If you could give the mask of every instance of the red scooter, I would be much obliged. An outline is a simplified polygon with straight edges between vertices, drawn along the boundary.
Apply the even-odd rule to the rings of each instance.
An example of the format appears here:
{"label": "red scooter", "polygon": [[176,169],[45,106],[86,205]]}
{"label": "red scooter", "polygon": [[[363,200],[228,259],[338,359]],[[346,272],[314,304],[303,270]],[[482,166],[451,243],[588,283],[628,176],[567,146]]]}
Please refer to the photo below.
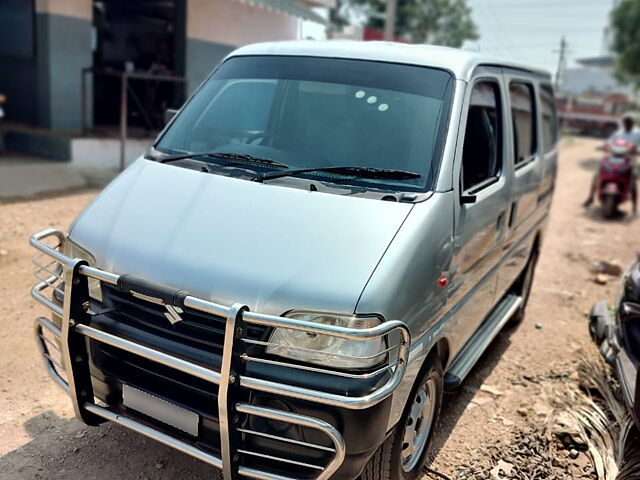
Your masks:
{"label": "red scooter", "polygon": [[635,147],[630,143],[625,140],[618,139],[613,141],[606,146],[607,155],[602,162],[598,174],[596,187],[599,200],[601,204],[603,214],[605,218],[613,218],[618,212],[618,206],[629,199],[631,191],[632,170],[634,161]]}

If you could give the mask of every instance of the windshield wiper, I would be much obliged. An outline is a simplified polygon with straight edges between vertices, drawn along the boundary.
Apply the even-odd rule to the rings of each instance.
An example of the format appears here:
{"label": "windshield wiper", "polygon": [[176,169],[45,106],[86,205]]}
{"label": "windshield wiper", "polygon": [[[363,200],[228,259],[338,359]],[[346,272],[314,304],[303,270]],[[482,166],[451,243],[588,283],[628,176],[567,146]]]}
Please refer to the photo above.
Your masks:
{"label": "windshield wiper", "polygon": [[340,175],[355,176],[370,179],[396,179],[400,180],[407,179],[420,178],[421,174],[409,171],[401,170],[359,166],[326,166],[322,167],[312,167],[277,171],[264,173],[255,179],[260,182],[267,180],[313,172],[326,172],[335,173]]}
{"label": "windshield wiper", "polygon": [[233,161],[249,161],[256,164],[284,168],[288,168],[288,165],[271,159],[253,156],[253,155],[229,152],[221,152],[209,151],[207,152],[196,152],[180,154],[156,159],[160,163],[168,163],[180,160],[201,157],[205,157],[216,158]]}
{"label": "windshield wiper", "polygon": [[300,168],[296,169],[289,168],[289,165],[271,159],[253,156],[253,155],[229,152],[220,152],[210,151],[208,152],[198,152],[179,154],[156,159],[161,163],[168,163],[184,159],[188,159],[200,157],[208,157],[240,162],[247,161],[260,165],[283,168],[285,170],[281,170],[259,174],[254,179],[259,182],[289,176],[295,176],[301,174],[313,172],[324,172],[335,173],[340,175],[351,176],[370,179],[395,179],[399,180],[420,178],[421,174],[414,172],[402,170],[359,166],[324,166]]}

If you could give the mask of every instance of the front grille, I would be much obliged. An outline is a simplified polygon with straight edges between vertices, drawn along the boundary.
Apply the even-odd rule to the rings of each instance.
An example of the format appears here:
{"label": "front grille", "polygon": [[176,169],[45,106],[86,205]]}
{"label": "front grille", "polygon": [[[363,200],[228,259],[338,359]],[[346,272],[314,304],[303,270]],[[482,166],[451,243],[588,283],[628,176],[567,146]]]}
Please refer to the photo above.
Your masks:
{"label": "front grille", "polygon": [[[165,307],[120,291],[112,286],[102,285],[103,304],[92,318],[92,325],[105,331],[215,370],[219,370],[224,343],[226,318],[185,308],[181,315],[182,321],[172,324],[165,316]],[[119,383],[131,385],[198,413],[202,419],[201,440],[207,440],[212,445],[216,445],[218,414],[217,401],[218,389],[217,385],[103,343],[90,340],[93,375],[110,383],[115,380],[117,384],[112,386],[119,392]],[[265,335],[266,327],[250,326],[244,334],[249,338],[260,340]]]}
{"label": "front grille", "polygon": [[[220,355],[223,349],[226,318],[200,312],[187,308],[180,315],[183,320],[173,325],[164,314],[168,311],[163,306],[141,299],[120,291],[110,286],[103,285],[102,289],[103,299],[109,317],[121,324],[126,325],[139,331],[177,343],[183,346],[209,353]],[[265,333],[266,328],[252,325],[247,328],[246,338],[257,340],[261,339]]]}
{"label": "front grille", "polygon": [[101,373],[111,379],[137,387],[153,394],[167,399],[179,405],[197,412],[201,415],[217,419],[217,399],[218,389],[217,385],[148,360],[125,351],[97,342],[92,342],[92,359],[94,364],[99,367]]}

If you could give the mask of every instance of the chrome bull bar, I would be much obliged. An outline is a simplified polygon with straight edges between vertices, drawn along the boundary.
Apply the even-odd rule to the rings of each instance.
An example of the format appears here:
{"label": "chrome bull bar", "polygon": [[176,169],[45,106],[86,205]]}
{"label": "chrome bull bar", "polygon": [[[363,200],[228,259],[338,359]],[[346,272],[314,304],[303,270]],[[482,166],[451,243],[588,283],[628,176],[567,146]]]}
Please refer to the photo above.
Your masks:
{"label": "chrome bull bar", "polygon": [[[330,423],[309,416],[233,401],[239,388],[350,409],[363,409],[373,406],[387,397],[399,386],[405,371],[409,354],[410,334],[405,324],[399,321],[388,321],[372,328],[360,329],[335,326],[252,312],[243,304],[224,306],[188,294],[174,295],[176,306],[226,318],[222,360],[219,372],[91,326],[88,282],[91,278],[121,289],[126,277],[89,266],[85,260],[70,258],[62,253],[65,237],[64,233],[55,229],[48,229],[33,235],[29,242],[39,253],[34,262],[39,282],[32,289],[32,296],[60,319],[60,327],[47,318],[37,318],[35,325],[35,335],[49,375],[70,395],[77,418],[92,426],[108,419],[222,469],[225,480],[231,480],[239,475],[262,480],[298,480],[298,478],[251,467],[254,458],[261,457],[293,468],[297,466],[314,469],[318,480],[327,480],[339,468],[345,457],[345,444],[342,436]],[[111,407],[99,405],[93,395],[86,338],[116,348],[204,380],[218,386],[218,414],[220,437],[220,458],[208,452],[121,414]],[[364,341],[382,337],[387,339],[386,363],[374,372],[350,373],[319,367],[253,357],[237,351],[239,344],[253,342],[242,335],[245,324],[288,329],[358,341]],[[341,395],[249,376],[237,365],[249,362],[263,362],[300,370],[353,378],[369,378],[374,374],[388,373],[384,384],[361,396]],[[241,448],[240,436],[263,436],[282,442],[296,443],[328,452],[332,456],[322,465],[311,464]],[[321,432],[332,446],[318,445],[241,427],[238,423],[238,413],[289,423]],[[141,284],[139,293],[134,292],[129,278],[128,294],[149,298],[149,284]],[[51,292],[63,297],[62,307],[48,297]],[[60,360],[54,358],[53,351],[58,351]]]}

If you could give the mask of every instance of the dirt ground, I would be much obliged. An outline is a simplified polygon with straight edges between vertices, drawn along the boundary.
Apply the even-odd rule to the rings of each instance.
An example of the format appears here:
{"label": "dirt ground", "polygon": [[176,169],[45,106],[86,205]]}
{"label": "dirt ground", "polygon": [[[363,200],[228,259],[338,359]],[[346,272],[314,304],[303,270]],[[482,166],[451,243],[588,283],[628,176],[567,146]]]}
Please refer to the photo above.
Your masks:
{"label": "dirt ground", "polygon": [[[521,435],[542,422],[550,412],[543,392],[574,374],[579,348],[593,349],[589,342],[585,316],[593,302],[601,298],[612,300],[618,282],[611,276],[605,285],[596,284],[590,269],[594,261],[613,260],[625,266],[639,249],[640,220],[628,216],[612,221],[602,221],[596,208],[586,213],[580,206],[599,156],[595,149],[599,142],[585,139],[568,139],[563,142],[555,199],[525,321],[519,327],[503,330],[457,393],[447,396],[433,449],[434,457],[431,467],[453,479],[477,478],[469,474],[469,465],[492,467],[503,444],[506,457],[521,440]],[[74,419],[68,400],[47,376],[32,337],[32,318],[46,312],[30,300],[29,290],[33,283],[31,260],[33,253],[27,243],[28,236],[35,231],[48,227],[65,228],[97,192],[91,191],[34,200],[0,204],[0,302],[3,310],[0,333],[0,479],[135,479],[216,478],[219,474],[207,465],[122,428],[108,424],[95,428],[86,427]],[[565,478],[577,478],[586,470],[585,459],[579,459],[570,465],[559,464],[566,472]]]}

